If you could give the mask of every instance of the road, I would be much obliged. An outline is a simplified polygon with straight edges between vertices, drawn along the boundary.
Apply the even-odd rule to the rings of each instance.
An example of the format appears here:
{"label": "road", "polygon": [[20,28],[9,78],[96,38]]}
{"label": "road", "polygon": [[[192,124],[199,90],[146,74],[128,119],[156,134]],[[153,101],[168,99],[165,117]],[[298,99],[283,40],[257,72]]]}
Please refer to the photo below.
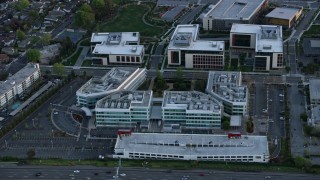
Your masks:
{"label": "road", "polygon": [[[296,42],[301,40],[300,39],[301,35],[303,34],[304,30],[306,30],[310,24],[310,23],[312,20],[313,16],[320,5],[319,3],[316,3],[312,4],[312,6],[313,8],[308,11],[305,15],[304,17],[295,29],[295,31],[293,35],[289,41],[288,40],[288,45],[287,62],[290,68],[290,73],[295,74],[297,74],[298,73],[297,68],[298,68],[297,61],[297,56],[296,51],[297,53],[296,46]],[[283,50],[286,51],[286,49]],[[293,3],[295,2],[290,2]]]}
{"label": "road", "polygon": [[[125,177],[120,176],[119,180],[139,180],[143,179],[148,180],[180,180],[184,176],[189,176],[189,179],[196,180],[234,180],[238,179],[242,180],[255,179],[255,180],[264,179],[268,176],[273,180],[306,180],[304,179],[313,180],[319,180],[320,176],[309,174],[287,173],[261,172],[237,172],[227,171],[205,170],[174,170],[170,171],[162,169],[129,168],[120,168],[119,174],[125,174]],[[55,179],[93,179],[103,179],[112,180],[116,172],[116,168],[110,167],[75,166],[27,166],[29,165],[21,166],[17,166],[14,164],[5,164],[1,163],[0,168],[1,177],[8,180],[13,179],[44,179],[48,180]],[[36,178],[35,174],[40,172],[42,174]],[[76,170],[80,171],[78,173],[74,172]]]}
{"label": "road", "polygon": [[291,114],[290,121],[290,128],[291,134],[290,132],[291,138],[291,152],[293,157],[298,156],[303,156],[304,154],[304,145],[306,141],[305,139],[302,122],[300,118],[301,113],[305,112],[305,98],[302,93],[299,92],[299,87],[298,89],[297,85],[292,85],[292,86],[288,88],[288,98],[289,102],[288,102],[290,109],[290,116]]}
{"label": "road", "polygon": [[187,24],[191,22],[196,18],[198,14],[200,14],[204,6],[205,5],[200,5],[196,7],[193,7],[191,11],[186,13],[187,14],[185,14],[179,19],[177,23],[180,24]]}
{"label": "road", "polygon": [[155,52],[152,56],[151,54],[151,58],[150,61],[151,65],[150,69],[156,70],[158,69],[158,65],[162,63],[163,57],[162,53],[163,51],[164,46],[161,42],[156,48]]}

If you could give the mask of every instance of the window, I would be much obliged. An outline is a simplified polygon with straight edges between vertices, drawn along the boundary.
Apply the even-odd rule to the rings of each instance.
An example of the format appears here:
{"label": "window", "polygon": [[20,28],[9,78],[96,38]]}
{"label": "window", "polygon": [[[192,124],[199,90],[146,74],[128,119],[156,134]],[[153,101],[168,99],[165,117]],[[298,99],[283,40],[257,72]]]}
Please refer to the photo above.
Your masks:
{"label": "window", "polygon": [[140,57],[136,57],[136,62],[140,62]]}
{"label": "window", "polygon": [[116,56],[117,63],[118,62],[120,62],[120,56]]}
{"label": "window", "polygon": [[125,56],[121,56],[121,61],[124,62],[125,62]]}

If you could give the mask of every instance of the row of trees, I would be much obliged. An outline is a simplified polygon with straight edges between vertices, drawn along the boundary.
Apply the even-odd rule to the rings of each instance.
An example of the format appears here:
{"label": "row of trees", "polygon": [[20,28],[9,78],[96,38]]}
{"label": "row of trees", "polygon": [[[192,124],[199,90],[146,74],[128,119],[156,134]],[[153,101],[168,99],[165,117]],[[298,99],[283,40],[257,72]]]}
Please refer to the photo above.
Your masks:
{"label": "row of trees", "polygon": [[87,29],[91,29],[95,24],[96,19],[97,20],[103,20],[112,17],[114,13],[114,6],[112,0],[93,0],[91,4],[91,6],[87,4],[86,3],[82,5],[76,13],[74,22],[76,26]]}

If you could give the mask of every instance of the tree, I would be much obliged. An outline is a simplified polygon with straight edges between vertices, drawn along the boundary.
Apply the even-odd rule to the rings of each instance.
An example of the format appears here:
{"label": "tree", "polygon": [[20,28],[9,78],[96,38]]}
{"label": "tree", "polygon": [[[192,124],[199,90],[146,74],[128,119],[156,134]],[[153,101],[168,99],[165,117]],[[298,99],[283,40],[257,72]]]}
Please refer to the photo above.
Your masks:
{"label": "tree", "polygon": [[24,9],[30,5],[29,1],[27,0],[18,0],[18,1],[15,6],[16,9],[20,11]]}
{"label": "tree", "polygon": [[155,80],[155,86],[157,90],[162,90],[166,89],[167,85],[166,86],[166,82],[163,78],[160,72],[161,71],[157,71],[157,76]]}
{"label": "tree", "polygon": [[104,0],[93,0],[91,4],[92,7],[95,13],[97,19],[101,19],[106,15],[108,10],[106,9],[106,5]]}
{"label": "tree", "polygon": [[25,35],[26,36],[24,32],[19,29],[19,30],[16,31],[16,35],[18,40],[20,41],[25,39]]}
{"label": "tree", "polygon": [[312,165],[310,160],[300,156],[297,156],[294,160],[295,166],[300,169],[309,170],[310,170],[310,169]]}
{"label": "tree", "polygon": [[305,112],[301,114],[300,117],[304,122],[307,122],[308,116]]}
{"label": "tree", "polygon": [[35,49],[29,49],[26,53],[27,60],[31,62],[38,62],[40,59],[41,55],[39,50]]}
{"label": "tree", "polygon": [[174,82],[173,86],[175,90],[183,91],[187,90],[187,87],[185,82],[184,81],[183,76],[183,72],[181,68],[178,68],[176,71],[175,84]]}
{"label": "tree", "polygon": [[72,51],[73,51],[74,44],[73,43],[70,38],[71,37],[66,37],[64,40],[63,38],[61,50],[61,54],[68,54]]}
{"label": "tree", "polygon": [[229,130],[230,128],[230,118],[228,117],[223,117],[222,120],[222,128],[225,130]]}
{"label": "tree", "polygon": [[63,64],[59,63],[55,63],[53,66],[53,73],[57,74],[58,76],[62,76],[64,74],[65,70],[65,68]]}
{"label": "tree", "polygon": [[91,8],[88,4],[83,4],[76,13],[74,22],[76,26],[88,29],[91,27],[95,20],[95,16]]}
{"label": "tree", "polygon": [[207,84],[205,80],[196,80],[194,88],[194,90],[202,92],[205,92],[206,87],[206,83]]}
{"label": "tree", "polygon": [[102,12],[105,7],[105,5],[106,5],[104,0],[92,0],[92,3],[91,4],[93,9],[96,10],[102,10]]}
{"label": "tree", "polygon": [[42,46],[49,45],[52,38],[51,34],[47,33],[45,34],[40,38],[39,42],[38,42],[40,46]]}
{"label": "tree", "polygon": [[9,72],[4,71],[0,71],[0,81],[5,81],[7,78],[9,74],[7,73]]}
{"label": "tree", "polygon": [[27,158],[30,159],[34,158],[35,154],[35,149],[29,149],[27,152]]}

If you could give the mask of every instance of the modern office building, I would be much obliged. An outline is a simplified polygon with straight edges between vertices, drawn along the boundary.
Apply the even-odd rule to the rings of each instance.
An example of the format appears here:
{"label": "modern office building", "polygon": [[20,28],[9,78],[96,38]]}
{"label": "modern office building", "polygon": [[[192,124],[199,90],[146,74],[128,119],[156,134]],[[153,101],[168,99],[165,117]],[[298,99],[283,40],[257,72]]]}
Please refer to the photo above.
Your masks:
{"label": "modern office building", "polygon": [[233,24],[230,33],[230,57],[232,58],[242,56],[253,60],[253,71],[264,71],[277,70],[284,67],[283,54],[283,45],[282,28],[281,26],[267,25],[241,24]]}
{"label": "modern office building", "polygon": [[107,74],[100,78],[95,77],[91,79],[86,83],[76,92],[77,98],[77,103],[78,105],[90,108],[94,108],[97,101],[106,96],[110,94],[118,91],[127,90],[127,91],[136,90],[144,81],[146,77],[146,69],[139,68],[135,69],[127,68],[112,68]]}
{"label": "modern office building", "polygon": [[162,106],[162,119],[164,124],[178,124],[183,127],[188,128],[218,129],[221,128],[221,112],[222,112],[220,104],[213,98],[206,94],[200,92],[194,91],[164,91]]}
{"label": "modern office building", "polygon": [[310,80],[309,81],[309,86],[310,100],[310,104],[314,106],[319,105],[320,105],[320,79],[312,79]]}
{"label": "modern office building", "polygon": [[203,30],[210,30],[219,31],[224,30],[229,31],[231,28],[233,23],[250,24],[255,23],[258,17],[264,10],[268,5],[269,0],[220,0],[216,5],[212,6],[212,9],[206,13],[203,19]]}
{"label": "modern office building", "polygon": [[25,93],[29,91],[30,89],[34,84],[40,77],[41,75],[40,71],[39,64],[32,63],[28,63],[26,66],[12,76],[8,77],[6,81],[0,82],[0,108],[1,108],[13,101],[16,97],[22,97]]}
{"label": "modern office building", "polygon": [[211,71],[208,76],[208,80],[206,90],[207,93],[216,99],[223,104],[223,108],[224,112],[230,115],[245,115],[247,111],[248,105],[248,90],[246,86],[241,84],[242,76],[241,72],[223,72]]}
{"label": "modern office building", "polygon": [[230,133],[226,135],[198,134],[185,134],[145,133],[128,133],[124,134],[118,133],[119,135],[115,146],[113,158],[136,159],[151,159],[174,160],[185,160],[208,161],[220,161],[243,162],[252,162],[267,163],[269,159],[268,141],[266,136],[252,136]]}
{"label": "modern office building", "polygon": [[151,107],[153,92],[151,91],[120,91],[111,94],[100,100],[96,103],[95,111],[96,113],[96,127],[128,127],[130,128],[135,126],[138,124],[141,126],[148,126],[150,118],[151,111]]}
{"label": "modern office building", "polygon": [[265,16],[268,24],[279,25],[287,29],[293,28],[292,27],[302,15],[303,9],[302,7],[278,7],[280,8],[276,8],[270,12],[270,13]]}
{"label": "modern office building", "polygon": [[93,33],[91,39],[91,46],[92,62],[93,64],[110,65],[140,65],[143,63],[144,51],[144,45],[139,45],[140,41],[140,36],[139,32],[107,32],[105,33]]}
{"label": "modern office building", "polygon": [[193,69],[203,69],[222,70],[224,67],[224,54],[225,46],[224,41],[216,41],[200,40],[198,36],[199,32],[199,26],[200,25],[196,24],[186,25],[178,25],[175,30],[170,40],[168,47],[168,65],[174,67],[183,67]]}

